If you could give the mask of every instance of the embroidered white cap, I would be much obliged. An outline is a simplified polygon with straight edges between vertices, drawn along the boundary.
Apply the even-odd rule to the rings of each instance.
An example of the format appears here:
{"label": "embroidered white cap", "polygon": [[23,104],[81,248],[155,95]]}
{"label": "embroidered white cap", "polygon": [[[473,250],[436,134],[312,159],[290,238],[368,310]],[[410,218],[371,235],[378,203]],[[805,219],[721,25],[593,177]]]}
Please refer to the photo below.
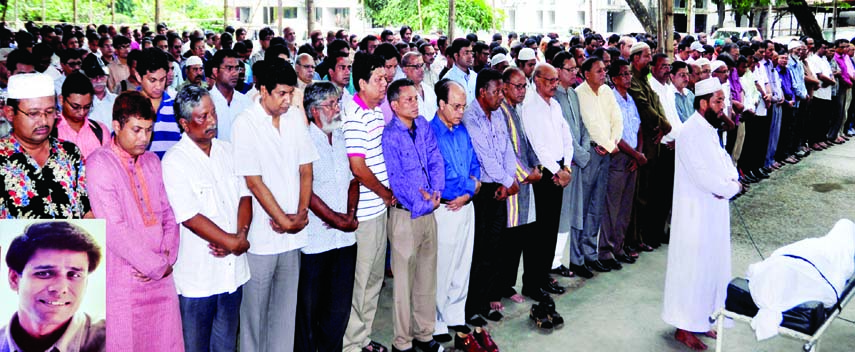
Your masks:
{"label": "embroidered white cap", "polygon": [[525,48],[521,49],[518,55],[518,60],[521,61],[526,61],[536,59],[536,55],[533,49],[529,48]]}
{"label": "embroidered white cap", "polygon": [[702,96],[715,93],[717,91],[722,90],[722,86],[718,78],[712,77],[696,83],[695,88],[695,96]]}
{"label": "embroidered white cap", "polygon": [[650,49],[650,46],[644,42],[638,42],[634,44],[633,44],[630,49],[630,55],[634,54],[641,51],[645,49]]}

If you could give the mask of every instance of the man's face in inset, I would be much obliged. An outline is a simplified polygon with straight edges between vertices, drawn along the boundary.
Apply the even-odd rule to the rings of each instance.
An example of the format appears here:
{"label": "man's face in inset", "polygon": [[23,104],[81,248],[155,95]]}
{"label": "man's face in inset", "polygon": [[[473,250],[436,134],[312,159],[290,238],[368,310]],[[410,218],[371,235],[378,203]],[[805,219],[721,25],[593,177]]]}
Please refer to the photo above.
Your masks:
{"label": "man's face in inset", "polygon": [[18,306],[18,319],[22,328],[28,332],[41,332],[48,331],[53,332],[71,319],[78,309],[82,301],[88,280],[89,259],[87,253],[69,250],[37,249],[20,274],[9,269],[9,279],[10,287],[19,295]]}

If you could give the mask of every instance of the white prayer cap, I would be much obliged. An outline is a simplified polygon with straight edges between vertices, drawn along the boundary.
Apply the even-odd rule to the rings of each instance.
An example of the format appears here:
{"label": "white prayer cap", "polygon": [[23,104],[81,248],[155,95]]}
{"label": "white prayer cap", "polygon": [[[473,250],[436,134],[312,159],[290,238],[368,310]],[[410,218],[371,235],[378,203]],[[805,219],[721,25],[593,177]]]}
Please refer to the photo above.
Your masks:
{"label": "white prayer cap", "polygon": [[645,49],[650,49],[649,45],[644,42],[638,42],[634,44],[633,44],[630,49],[630,55],[643,51]]}
{"label": "white prayer cap", "polygon": [[726,66],[726,64],[724,61],[718,60],[713,60],[710,64],[711,68],[711,72],[713,72],[717,70],[717,69],[721,67]]}
{"label": "white prayer cap", "polygon": [[518,55],[518,60],[521,61],[526,61],[536,59],[536,55],[533,49],[529,48],[525,48],[521,49]]}
{"label": "white prayer cap", "polygon": [[788,45],[788,51],[792,51],[792,50],[800,47],[806,45],[802,42],[797,40],[792,40]]}
{"label": "white prayer cap", "polygon": [[503,62],[509,62],[509,61],[506,55],[502,53],[498,53],[491,58],[490,63],[490,67],[495,66],[500,63]]}
{"label": "white prayer cap", "polygon": [[705,51],[702,44],[700,42],[696,41],[691,44],[690,49],[696,51],[703,53],[705,52]]}
{"label": "white prayer cap", "polygon": [[55,88],[53,79],[48,75],[40,73],[29,73],[27,74],[18,74],[10,76],[8,81],[7,88],[8,92],[7,99],[27,99],[51,96],[55,96]]}
{"label": "white prayer cap", "polygon": [[702,96],[715,93],[717,91],[722,90],[722,86],[718,78],[712,77],[696,83],[695,86],[695,96]]}
{"label": "white prayer cap", "polygon": [[200,57],[194,55],[187,59],[185,66],[201,66],[203,65],[202,61]]}
{"label": "white prayer cap", "polygon": [[693,65],[703,66],[704,65],[710,65],[711,63],[709,60],[703,57],[700,58],[694,61]]}

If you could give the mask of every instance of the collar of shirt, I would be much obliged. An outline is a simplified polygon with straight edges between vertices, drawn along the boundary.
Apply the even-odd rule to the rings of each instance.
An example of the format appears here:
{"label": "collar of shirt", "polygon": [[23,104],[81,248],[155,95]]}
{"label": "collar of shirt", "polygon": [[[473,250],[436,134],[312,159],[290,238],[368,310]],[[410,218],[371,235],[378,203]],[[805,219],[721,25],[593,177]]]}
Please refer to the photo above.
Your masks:
{"label": "collar of shirt", "polygon": [[[35,165],[35,162],[22,146],[13,133],[11,133],[8,138],[9,138],[8,143],[0,143],[0,155],[8,157],[18,153],[26,155],[32,164]],[[50,145],[48,160],[54,157],[58,153],[61,146],[60,141],[54,137],[49,137],[48,142]]]}
{"label": "collar of shirt", "polygon": [[[49,348],[45,351],[54,352],[77,352],[87,336],[87,323],[88,317],[85,313],[79,312],[73,315],[66,330],[60,338]],[[12,337],[11,330],[13,324],[18,324],[18,314],[16,311],[13,315],[9,323],[5,328],[5,332],[2,337],[6,345],[1,347],[9,348],[9,352],[21,352],[26,350],[19,347]]]}

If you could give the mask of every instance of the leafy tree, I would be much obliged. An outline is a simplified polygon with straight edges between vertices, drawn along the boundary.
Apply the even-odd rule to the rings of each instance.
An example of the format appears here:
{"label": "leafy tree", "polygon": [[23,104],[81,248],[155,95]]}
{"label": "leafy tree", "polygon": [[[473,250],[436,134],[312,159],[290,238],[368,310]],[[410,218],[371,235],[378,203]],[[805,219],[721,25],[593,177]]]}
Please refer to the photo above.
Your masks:
{"label": "leafy tree", "polygon": [[115,0],[116,12],[118,14],[123,14],[129,16],[133,16],[134,12],[137,7],[133,0]]}
{"label": "leafy tree", "polygon": [[[447,0],[421,0],[422,12],[421,24],[425,28],[419,28],[420,22],[413,19],[419,19],[418,3],[411,0],[384,0],[388,1],[385,7],[372,17],[375,24],[382,26],[395,26],[403,24],[408,24],[419,30],[446,30],[448,23],[448,16],[449,8]],[[502,23],[505,14],[500,10],[495,14],[492,7],[488,6],[484,0],[456,0],[456,28],[466,31],[474,31],[491,29],[495,23]]]}

